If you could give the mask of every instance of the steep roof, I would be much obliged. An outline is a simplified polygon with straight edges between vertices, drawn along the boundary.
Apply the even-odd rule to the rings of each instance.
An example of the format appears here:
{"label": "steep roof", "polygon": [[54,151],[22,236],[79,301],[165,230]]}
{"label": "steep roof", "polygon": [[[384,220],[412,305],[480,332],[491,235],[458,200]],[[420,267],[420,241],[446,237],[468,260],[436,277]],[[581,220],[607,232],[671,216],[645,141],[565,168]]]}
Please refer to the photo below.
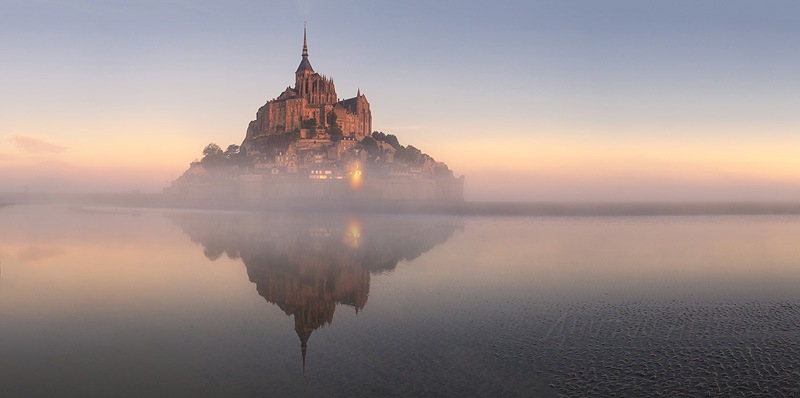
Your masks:
{"label": "steep roof", "polygon": [[300,64],[297,69],[296,73],[303,71],[307,71],[314,72],[314,71],[308,59],[308,54],[307,39],[306,28],[304,24],[304,39],[302,55],[302,59]]}
{"label": "steep roof", "polygon": [[287,87],[275,100],[276,101],[282,101],[287,99],[294,98],[298,97],[298,93],[293,89],[291,87]]}
{"label": "steep roof", "polygon": [[314,72],[314,71],[308,59],[307,53],[306,55],[303,55],[301,62],[296,71],[296,73],[303,71],[307,71]]}
{"label": "steep roof", "polygon": [[338,102],[339,106],[340,105],[349,111],[355,114],[357,111],[357,105],[358,97],[355,97],[347,99]]}

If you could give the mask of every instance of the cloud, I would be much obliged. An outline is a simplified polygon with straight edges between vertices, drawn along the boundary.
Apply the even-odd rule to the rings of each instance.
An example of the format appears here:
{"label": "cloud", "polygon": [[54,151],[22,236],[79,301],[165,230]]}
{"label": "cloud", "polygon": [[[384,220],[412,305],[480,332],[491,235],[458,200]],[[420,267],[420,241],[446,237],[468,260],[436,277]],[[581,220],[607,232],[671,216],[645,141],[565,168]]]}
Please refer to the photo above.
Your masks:
{"label": "cloud", "polygon": [[30,136],[20,135],[15,135],[10,138],[16,145],[20,149],[29,153],[61,153],[67,148],[61,145],[36,138]]}
{"label": "cloud", "polygon": [[0,153],[0,161],[9,160],[11,160],[15,158],[15,155],[7,153]]}

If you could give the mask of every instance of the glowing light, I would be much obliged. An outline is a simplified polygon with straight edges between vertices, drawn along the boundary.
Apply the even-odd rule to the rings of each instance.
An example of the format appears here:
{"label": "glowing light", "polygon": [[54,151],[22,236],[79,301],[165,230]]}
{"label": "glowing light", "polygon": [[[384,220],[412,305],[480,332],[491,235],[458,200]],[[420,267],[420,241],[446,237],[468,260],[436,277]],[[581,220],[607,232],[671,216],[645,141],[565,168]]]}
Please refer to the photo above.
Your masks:
{"label": "glowing light", "polygon": [[360,169],[359,165],[355,164],[354,168],[351,169],[350,176],[350,187],[355,190],[359,190],[363,182],[363,173]]}
{"label": "glowing light", "polygon": [[356,219],[351,219],[348,224],[345,234],[344,240],[347,245],[353,248],[357,248],[360,246],[361,230],[361,223]]}

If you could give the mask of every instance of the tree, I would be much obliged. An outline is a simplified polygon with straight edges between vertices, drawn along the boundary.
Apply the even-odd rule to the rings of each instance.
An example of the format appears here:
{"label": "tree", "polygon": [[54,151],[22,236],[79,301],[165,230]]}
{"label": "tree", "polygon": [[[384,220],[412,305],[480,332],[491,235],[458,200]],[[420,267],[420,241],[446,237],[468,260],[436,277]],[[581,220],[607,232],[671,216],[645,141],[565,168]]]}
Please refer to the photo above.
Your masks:
{"label": "tree", "polygon": [[342,130],[338,124],[337,117],[334,111],[331,111],[328,115],[327,119],[330,126],[326,132],[332,136],[337,137],[342,135]]}
{"label": "tree", "polygon": [[366,137],[361,140],[361,144],[364,149],[370,157],[374,157],[379,155],[380,150],[376,141],[371,137]]}
{"label": "tree", "polygon": [[235,144],[230,144],[227,148],[223,155],[224,157],[224,162],[229,165],[236,166],[243,168],[247,168],[252,166],[252,161],[253,159],[247,156],[246,152],[242,151],[240,146]]}
{"label": "tree", "polygon": [[222,164],[226,161],[226,157],[223,151],[218,145],[214,143],[210,143],[204,148],[203,153],[204,157],[201,159],[201,163],[208,166],[217,166]]}
{"label": "tree", "polygon": [[374,131],[372,134],[372,138],[376,140],[377,141],[385,141],[386,137],[386,135],[382,132]]}
{"label": "tree", "polygon": [[327,114],[327,123],[332,126],[333,125],[337,124],[337,116],[333,110]]}
{"label": "tree", "polygon": [[235,155],[239,153],[240,147],[241,146],[234,144],[230,144],[232,145],[229,145],[224,153],[225,157],[230,158],[234,157]]}
{"label": "tree", "polygon": [[419,159],[422,155],[421,151],[411,145],[406,146],[408,147],[398,147],[394,156],[396,161],[405,163],[410,164],[415,164],[419,163]]}
{"label": "tree", "polygon": [[401,147],[398,140],[396,136],[392,134],[390,134],[385,136],[385,140],[384,141],[391,145],[396,150]]}
{"label": "tree", "polygon": [[422,152],[418,149],[411,145],[409,145],[405,148],[406,150],[407,155],[409,158],[409,162],[418,163],[421,156],[422,156]]}
{"label": "tree", "polygon": [[222,149],[216,144],[214,143],[210,143],[204,148],[203,153],[204,157],[206,157],[218,155],[222,155],[223,153]]}
{"label": "tree", "polygon": [[402,146],[400,145],[399,141],[395,135],[391,134],[386,134],[382,132],[374,131],[372,134],[372,138],[377,141],[382,141],[387,143],[391,145],[395,150],[399,150]]}

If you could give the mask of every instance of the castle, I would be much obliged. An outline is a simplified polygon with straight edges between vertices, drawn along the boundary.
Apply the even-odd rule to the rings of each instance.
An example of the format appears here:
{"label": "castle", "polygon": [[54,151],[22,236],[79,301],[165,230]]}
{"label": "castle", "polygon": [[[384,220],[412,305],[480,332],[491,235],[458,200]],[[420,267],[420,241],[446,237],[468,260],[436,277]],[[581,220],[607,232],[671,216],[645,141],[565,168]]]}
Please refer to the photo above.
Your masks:
{"label": "castle", "polygon": [[448,166],[411,145],[402,146],[396,136],[372,130],[372,117],[368,100],[359,90],[355,97],[343,100],[338,99],[333,80],[314,71],[308,56],[307,33],[304,27],[302,59],[295,73],[295,86],[286,88],[277,98],[268,101],[256,111],[256,119],[249,123],[242,145],[229,145],[227,152],[215,144],[205,147],[203,159],[192,163],[187,171],[164,190],[178,197],[193,198],[221,198],[236,199],[241,203],[266,206],[293,203],[300,200],[347,203],[385,201],[463,201],[464,177],[455,178]]}
{"label": "castle", "polygon": [[315,72],[308,58],[307,32],[304,26],[304,37],[301,61],[295,73],[295,86],[286,88],[277,98],[269,101],[257,111],[256,120],[250,122],[242,148],[248,152],[256,149],[256,142],[267,135],[278,134],[301,129],[324,130],[337,125],[343,136],[359,141],[372,133],[372,119],[369,102],[359,90],[355,97],[343,100],[338,100],[333,79]]}

